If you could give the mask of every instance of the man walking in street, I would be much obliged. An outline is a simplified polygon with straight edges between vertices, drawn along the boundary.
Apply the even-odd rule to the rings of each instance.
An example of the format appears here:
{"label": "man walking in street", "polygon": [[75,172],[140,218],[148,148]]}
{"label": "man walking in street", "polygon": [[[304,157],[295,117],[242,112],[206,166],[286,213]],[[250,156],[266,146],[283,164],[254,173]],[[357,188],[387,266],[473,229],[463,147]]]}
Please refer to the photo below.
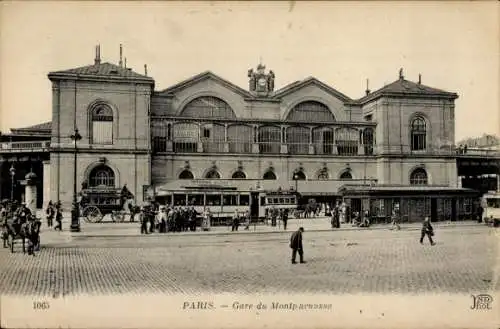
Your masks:
{"label": "man walking in street", "polygon": [[304,231],[303,227],[300,227],[298,230],[291,235],[290,246],[292,250],[292,264],[296,264],[296,256],[297,252],[299,253],[300,263],[306,263],[303,258],[302,234]]}
{"label": "man walking in street", "polygon": [[288,213],[288,209],[283,209],[282,218],[283,226],[285,231],[287,229]]}
{"label": "man walking in street", "polygon": [[421,233],[420,243],[423,244],[423,240],[426,235],[427,235],[431,245],[435,245],[435,243],[432,238],[433,234],[434,236],[433,228],[431,225],[431,224],[428,217],[425,217],[422,228]]}

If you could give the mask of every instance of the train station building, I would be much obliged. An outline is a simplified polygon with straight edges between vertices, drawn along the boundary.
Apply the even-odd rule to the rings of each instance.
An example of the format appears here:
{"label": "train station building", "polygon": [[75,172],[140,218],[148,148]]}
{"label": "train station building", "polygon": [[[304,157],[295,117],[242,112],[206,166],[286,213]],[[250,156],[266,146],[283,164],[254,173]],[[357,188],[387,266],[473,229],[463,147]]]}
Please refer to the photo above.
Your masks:
{"label": "train station building", "polygon": [[[319,202],[332,203],[344,196],[356,208],[388,213],[395,202],[404,204],[406,198],[408,220],[419,220],[433,212],[461,214],[470,210],[477,193],[460,187],[457,170],[457,153],[455,149],[455,102],[458,94],[425,85],[421,76],[405,77],[403,69],[394,72],[394,81],[374,91],[366,90],[364,98],[353,99],[327,83],[310,76],[277,89],[275,83],[280,75],[260,64],[251,70],[242,69],[249,82],[245,89],[208,70],[163,90],[155,90],[155,80],[145,72],[135,72],[121,61],[117,64],[101,61],[100,50],[97,46],[94,62],[78,68],[51,72],[48,77],[52,83],[52,121],[42,127],[50,129],[50,155],[39,170],[43,179],[44,204],[50,200],[60,200],[69,207],[73,196],[73,171],[76,152],[76,185],[90,188],[105,187],[119,189],[126,184],[139,204],[149,195],[172,205],[190,204],[216,206],[252,206],[255,216],[266,192],[279,189],[297,191],[302,201],[314,198]],[[1,169],[7,173],[11,165],[5,162]],[[74,143],[75,128],[82,138]],[[428,189],[433,191],[431,200]]]}

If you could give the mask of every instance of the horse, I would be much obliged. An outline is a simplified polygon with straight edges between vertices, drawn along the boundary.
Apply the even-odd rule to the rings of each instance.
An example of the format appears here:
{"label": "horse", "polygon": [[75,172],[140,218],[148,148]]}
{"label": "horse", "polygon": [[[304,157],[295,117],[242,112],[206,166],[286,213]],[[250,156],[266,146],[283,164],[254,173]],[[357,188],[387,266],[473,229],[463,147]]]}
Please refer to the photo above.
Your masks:
{"label": "horse", "polygon": [[27,253],[26,252],[26,245],[25,247],[26,239],[26,224],[28,223],[23,223],[18,220],[14,219],[11,223],[4,223],[2,230],[2,238],[4,241],[4,248],[9,246],[12,254],[14,252],[14,248],[15,240],[21,240],[22,242],[23,254]]}

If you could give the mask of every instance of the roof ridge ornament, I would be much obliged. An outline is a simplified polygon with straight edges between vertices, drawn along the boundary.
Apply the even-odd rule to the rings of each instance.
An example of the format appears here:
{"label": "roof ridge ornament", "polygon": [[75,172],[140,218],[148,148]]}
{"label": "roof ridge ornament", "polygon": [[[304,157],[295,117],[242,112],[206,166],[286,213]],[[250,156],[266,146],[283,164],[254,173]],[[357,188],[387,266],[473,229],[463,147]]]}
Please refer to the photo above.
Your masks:
{"label": "roof ridge ornament", "polygon": [[99,65],[101,63],[100,52],[100,45],[96,45],[95,54],[95,60],[94,65]]}
{"label": "roof ridge ornament", "polygon": [[404,68],[400,68],[399,73],[399,78],[400,80],[404,80],[403,69]]}

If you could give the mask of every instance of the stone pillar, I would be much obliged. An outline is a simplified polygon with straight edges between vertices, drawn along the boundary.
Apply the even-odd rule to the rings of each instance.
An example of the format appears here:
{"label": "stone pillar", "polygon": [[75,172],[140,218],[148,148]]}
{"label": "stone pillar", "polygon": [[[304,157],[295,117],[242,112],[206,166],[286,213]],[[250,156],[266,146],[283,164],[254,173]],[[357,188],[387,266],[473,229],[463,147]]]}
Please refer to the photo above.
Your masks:
{"label": "stone pillar", "polygon": [[462,182],[463,176],[458,176],[457,181],[457,186],[458,188],[462,188]]}
{"label": "stone pillar", "polygon": [[358,144],[358,155],[365,155],[365,153],[364,144]]}
{"label": "stone pillar", "polygon": [[252,128],[253,134],[253,140],[252,149],[252,153],[256,154],[260,153],[260,150],[258,142],[258,126],[253,126],[253,130]]}
{"label": "stone pillar", "polygon": [[197,152],[202,153],[203,151],[203,144],[201,140],[202,132],[202,126],[200,123],[199,128],[198,137],[197,148]]}
{"label": "stone pillar", "polygon": [[229,153],[229,149],[228,134],[228,124],[225,124],[224,127],[224,147],[223,152],[228,153]]}
{"label": "stone pillar", "polygon": [[37,175],[32,172],[31,172],[26,175],[23,185],[25,185],[25,196],[24,201],[26,205],[26,206],[32,213],[36,215],[37,208],[36,205],[37,196],[36,183]]}
{"label": "stone pillar", "polygon": [[313,127],[310,127],[309,141],[308,154],[310,155],[314,155],[315,153],[315,151],[313,143]]}
{"label": "stone pillar", "polygon": [[43,162],[43,175],[42,177],[43,181],[42,198],[42,202],[43,208],[50,200],[50,195],[51,191],[50,186],[51,179],[50,174],[50,160],[46,160],[44,161]]}

